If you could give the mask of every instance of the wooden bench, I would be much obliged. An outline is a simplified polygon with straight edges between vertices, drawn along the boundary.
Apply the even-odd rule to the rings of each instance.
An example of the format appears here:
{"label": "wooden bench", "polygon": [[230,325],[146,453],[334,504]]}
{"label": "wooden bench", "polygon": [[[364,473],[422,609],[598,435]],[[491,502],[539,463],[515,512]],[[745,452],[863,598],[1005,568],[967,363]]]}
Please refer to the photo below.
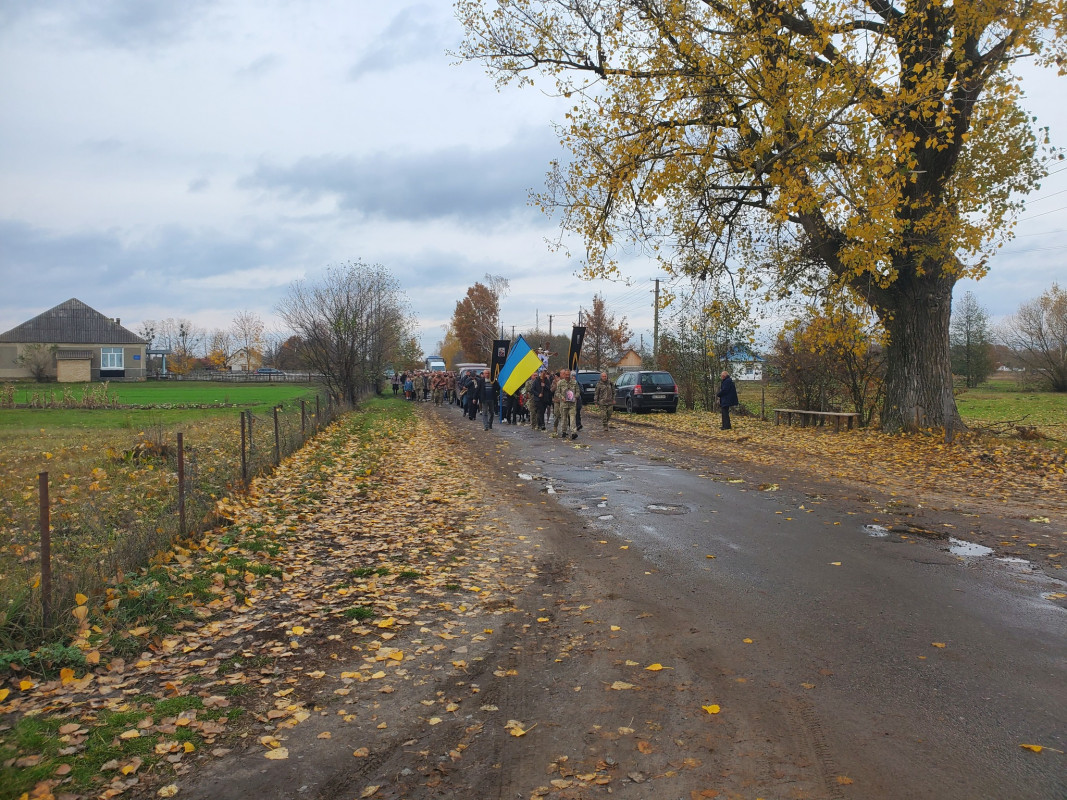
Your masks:
{"label": "wooden bench", "polygon": [[847,421],[847,430],[852,430],[854,425],[859,427],[859,414],[855,412],[831,412],[789,409],[773,409],[775,417],[775,425],[779,425],[784,417],[786,425],[792,425],[794,416],[798,418],[802,427],[815,426],[824,426],[828,418],[833,420],[835,432],[840,432],[842,420]]}

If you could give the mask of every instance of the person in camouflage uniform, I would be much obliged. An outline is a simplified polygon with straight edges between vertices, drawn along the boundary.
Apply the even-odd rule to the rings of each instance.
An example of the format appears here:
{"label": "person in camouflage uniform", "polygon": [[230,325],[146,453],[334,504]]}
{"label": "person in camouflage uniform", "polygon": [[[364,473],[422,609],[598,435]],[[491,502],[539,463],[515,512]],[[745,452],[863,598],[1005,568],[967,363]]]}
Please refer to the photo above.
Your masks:
{"label": "person in camouflage uniform", "polygon": [[614,384],[608,379],[608,375],[606,371],[602,371],[594,393],[594,404],[602,410],[603,416],[603,427],[605,430],[610,428],[610,419],[614,410],[615,390]]}
{"label": "person in camouflage uniform", "polygon": [[559,437],[566,439],[569,435],[572,440],[577,439],[578,434],[574,426],[575,422],[574,417],[576,404],[580,388],[579,384],[571,375],[570,370],[564,369],[555,383],[554,399],[558,409],[556,423],[559,427]]}

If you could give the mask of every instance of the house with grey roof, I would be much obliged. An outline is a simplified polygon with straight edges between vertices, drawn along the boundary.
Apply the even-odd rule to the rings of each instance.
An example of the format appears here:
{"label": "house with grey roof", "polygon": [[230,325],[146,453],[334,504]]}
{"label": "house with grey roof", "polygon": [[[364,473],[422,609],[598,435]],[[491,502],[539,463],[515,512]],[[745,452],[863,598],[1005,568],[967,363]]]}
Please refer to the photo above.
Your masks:
{"label": "house with grey roof", "polygon": [[61,382],[83,382],[103,380],[141,380],[145,378],[147,341],[121,326],[119,319],[110,318],[76,299],[70,299],[0,335],[0,380],[34,379],[38,373]]}

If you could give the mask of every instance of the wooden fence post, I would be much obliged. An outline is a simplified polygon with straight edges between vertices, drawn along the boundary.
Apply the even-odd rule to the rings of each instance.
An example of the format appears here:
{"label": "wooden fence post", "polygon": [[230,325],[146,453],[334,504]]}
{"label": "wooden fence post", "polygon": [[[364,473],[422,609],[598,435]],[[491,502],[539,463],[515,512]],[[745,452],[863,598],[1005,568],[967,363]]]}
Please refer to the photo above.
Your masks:
{"label": "wooden fence post", "polygon": [[246,447],[246,411],[240,411],[241,427],[241,467],[242,481],[245,486],[248,482],[248,477]]}
{"label": "wooden fence post", "polygon": [[49,501],[48,472],[40,472],[38,476],[39,480],[40,526],[41,548],[41,587],[43,628],[49,627],[51,620],[52,576],[50,554],[50,508]]}
{"label": "wooden fence post", "polygon": [[184,441],[183,436],[183,432],[177,432],[177,440],[178,498],[179,520],[179,532],[183,537],[186,533],[185,487]]}
{"label": "wooden fence post", "polygon": [[274,433],[274,459],[275,467],[280,466],[280,447],[279,424],[279,407],[276,405],[273,409]]}

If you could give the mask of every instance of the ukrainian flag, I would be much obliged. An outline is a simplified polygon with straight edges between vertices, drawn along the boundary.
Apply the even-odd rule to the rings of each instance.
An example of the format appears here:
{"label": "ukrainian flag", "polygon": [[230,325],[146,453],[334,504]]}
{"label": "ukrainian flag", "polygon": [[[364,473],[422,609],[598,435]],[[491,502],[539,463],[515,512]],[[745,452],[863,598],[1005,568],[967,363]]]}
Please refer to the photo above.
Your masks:
{"label": "ukrainian flag", "polygon": [[518,391],[525,381],[541,367],[542,363],[536,353],[520,335],[517,342],[511,350],[500,372],[498,379],[503,392],[510,395]]}

